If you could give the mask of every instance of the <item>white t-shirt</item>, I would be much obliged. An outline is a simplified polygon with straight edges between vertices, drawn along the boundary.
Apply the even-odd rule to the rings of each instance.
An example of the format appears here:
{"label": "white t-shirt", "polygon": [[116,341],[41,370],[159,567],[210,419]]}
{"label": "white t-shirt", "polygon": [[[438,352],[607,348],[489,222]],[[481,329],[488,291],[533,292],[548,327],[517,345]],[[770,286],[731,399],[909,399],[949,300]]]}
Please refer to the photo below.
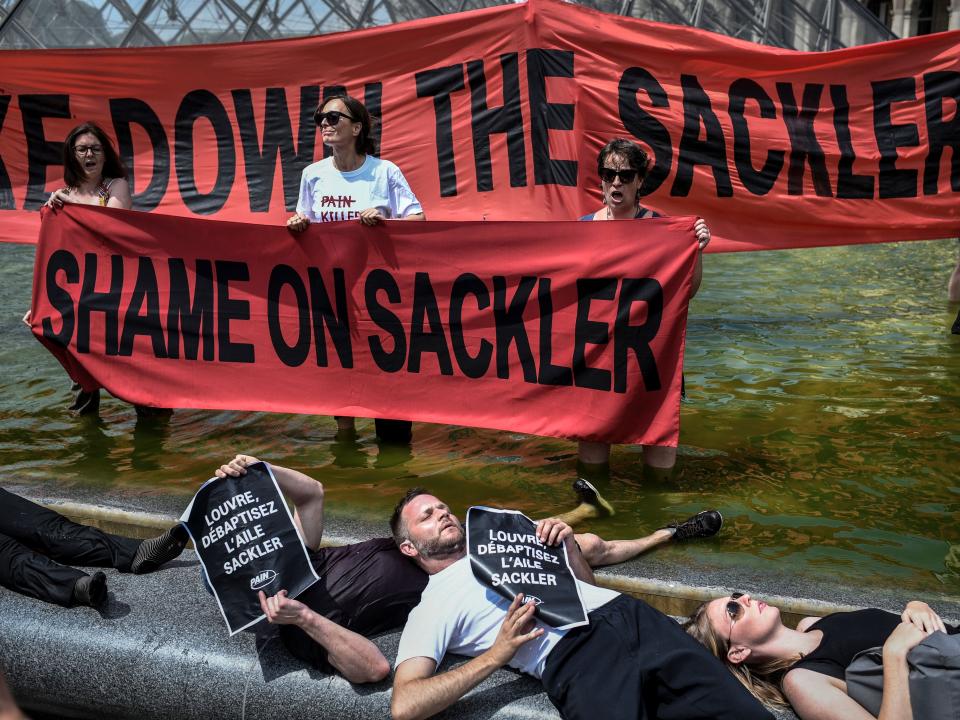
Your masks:
{"label": "white t-shirt", "polygon": [[[413,657],[427,657],[439,664],[447,651],[472,657],[480,655],[493,645],[511,602],[479,582],[472,573],[469,557],[465,557],[430,577],[418,606],[411,611],[400,640],[396,666]],[[539,679],[542,675],[547,656],[567,631],[556,629],[537,620],[535,625],[545,630],[544,634],[522,645],[508,665]],[[618,597],[619,593],[577,580],[588,613]]]}
{"label": "white t-shirt", "polygon": [[376,206],[385,218],[399,218],[422,212],[422,208],[399,168],[390,161],[367,155],[362,165],[354,171],[342,172],[335,168],[332,156],[310,165],[302,173],[297,211],[314,223],[358,219],[360,211]]}

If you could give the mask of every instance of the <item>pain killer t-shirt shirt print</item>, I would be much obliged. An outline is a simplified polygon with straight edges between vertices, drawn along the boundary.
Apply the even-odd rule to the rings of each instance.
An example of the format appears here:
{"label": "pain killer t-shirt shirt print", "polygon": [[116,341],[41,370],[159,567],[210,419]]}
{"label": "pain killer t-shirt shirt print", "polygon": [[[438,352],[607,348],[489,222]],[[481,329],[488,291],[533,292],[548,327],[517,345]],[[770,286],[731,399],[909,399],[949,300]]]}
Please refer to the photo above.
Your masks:
{"label": "pain killer t-shirt shirt print", "polygon": [[271,597],[284,588],[290,597],[296,597],[319,579],[269,466],[261,461],[250,466],[242,477],[212,478],[200,488],[181,517],[187,528],[222,614],[232,635],[254,624],[264,617],[259,602],[258,590]]}
{"label": "pain killer t-shirt shirt print", "polygon": [[539,620],[559,629],[567,629],[588,624],[587,615],[577,583],[569,564],[565,546],[546,547],[536,536],[536,524],[520,512],[475,506],[467,511],[467,528],[468,550],[473,574],[480,583],[511,601],[519,593],[524,593],[524,602],[536,604],[536,615]]}

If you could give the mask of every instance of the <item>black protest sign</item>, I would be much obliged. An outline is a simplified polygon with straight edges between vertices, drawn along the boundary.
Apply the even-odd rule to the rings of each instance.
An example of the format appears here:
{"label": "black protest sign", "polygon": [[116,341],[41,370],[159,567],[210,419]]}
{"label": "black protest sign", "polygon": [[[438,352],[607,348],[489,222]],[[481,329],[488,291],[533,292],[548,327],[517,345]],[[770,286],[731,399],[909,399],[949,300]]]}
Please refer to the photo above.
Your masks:
{"label": "black protest sign", "polygon": [[231,635],[243,630],[263,618],[258,596],[261,589],[269,596],[285,589],[290,597],[295,597],[318,580],[302,540],[268,465],[261,462],[249,466],[244,476],[211,479],[200,488],[181,518],[188,530]]}
{"label": "black protest sign", "polygon": [[474,575],[481,584],[491,588],[504,598],[512,600],[517,593],[523,593],[526,603],[536,603],[536,618],[554,627],[564,629],[587,624],[587,614],[563,544],[552,547],[545,546],[536,536],[536,524],[520,512],[483,507],[470,507],[467,514],[467,528],[468,550]]}

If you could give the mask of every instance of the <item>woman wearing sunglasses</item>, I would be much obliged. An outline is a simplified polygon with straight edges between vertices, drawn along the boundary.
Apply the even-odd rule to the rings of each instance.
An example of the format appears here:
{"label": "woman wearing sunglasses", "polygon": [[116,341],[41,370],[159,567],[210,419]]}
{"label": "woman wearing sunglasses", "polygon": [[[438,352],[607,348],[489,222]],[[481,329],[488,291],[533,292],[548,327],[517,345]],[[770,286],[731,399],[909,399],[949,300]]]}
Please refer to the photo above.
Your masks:
{"label": "woman wearing sunglasses", "polygon": [[737,679],[756,697],[770,707],[786,707],[787,700],[802,720],[869,720],[874,717],[848,695],[844,672],[857,653],[873,647],[883,646],[883,696],[879,720],[911,718],[906,656],[909,650],[935,631],[957,634],[958,629],[944,624],[940,616],[922,601],[910,601],[900,616],[879,609],[870,609],[804,618],[794,630],[783,625],[778,608],[752,598],[749,594],[737,592],[702,604],[685,624],[686,631],[724,662]]}
{"label": "woman wearing sunglasses", "polygon": [[[610,141],[602,148],[598,156],[598,173],[600,177],[604,206],[595,212],[581,217],[581,221],[633,220],[661,217],[655,212],[640,205],[640,190],[647,171],[648,159],[645,151],[632,141],[618,138]],[[642,458],[647,466],[665,471],[673,468],[676,461],[676,448],[644,445]],[[602,442],[579,441],[579,461],[588,466],[603,466],[609,462],[610,445]],[[704,220],[698,218],[695,224],[695,231],[701,253],[710,241],[710,231]],[[692,281],[691,299],[697,292],[702,278],[702,257],[698,254]]]}
{"label": "woman wearing sunglasses", "polygon": [[[386,219],[425,220],[422,207],[399,168],[393,163],[375,156],[376,149],[371,133],[371,117],[362,102],[346,95],[338,95],[325,100],[317,109],[314,118],[321,131],[322,143],[332,150],[332,155],[305,168],[302,175],[296,214],[287,220],[287,227],[294,232],[302,232],[312,223],[357,220],[365,225],[375,225]],[[411,430],[410,422],[377,419],[377,435],[384,441],[409,442]],[[354,430],[354,418],[337,416],[338,431],[349,433]]]}
{"label": "woman wearing sunglasses", "polygon": [[341,95],[327,99],[317,110],[313,118],[321,130],[322,142],[332,150],[332,155],[307,167],[302,173],[300,191],[296,214],[287,220],[287,227],[298,232],[305,230],[310,223],[358,219],[364,225],[374,225],[385,219],[425,220],[422,208],[399,168],[389,161],[373,156],[376,151],[371,133],[371,118],[363,103],[349,96]]}

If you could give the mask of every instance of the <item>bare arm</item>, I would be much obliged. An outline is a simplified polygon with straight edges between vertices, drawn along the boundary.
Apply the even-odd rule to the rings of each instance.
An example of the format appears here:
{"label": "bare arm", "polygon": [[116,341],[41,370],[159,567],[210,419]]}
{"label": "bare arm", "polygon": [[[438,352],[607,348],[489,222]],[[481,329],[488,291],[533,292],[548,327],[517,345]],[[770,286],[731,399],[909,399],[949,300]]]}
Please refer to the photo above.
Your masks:
{"label": "bare arm", "polygon": [[[909,620],[905,620],[889,636],[883,647],[883,696],[878,720],[913,720],[913,716],[909,691],[909,671],[906,658],[909,651],[935,630],[923,629]],[[924,603],[918,603],[931,613],[942,624],[940,618]],[[908,611],[904,610],[904,616],[908,616]]]}
{"label": "bare arm", "polygon": [[376,645],[366,638],[339,625],[317,613],[301,602],[287,597],[286,590],[281,590],[277,595],[267,598],[261,590],[259,596],[261,607],[269,623],[295,625],[326,650],[329,662],[350,682],[359,684],[381,681],[390,675],[389,663]]}
{"label": "bare arm", "polygon": [[[312,549],[319,549],[322,538],[323,524],[324,490],[321,483],[298,471],[280,466],[270,465],[282,493],[295,505],[294,519],[307,546]],[[239,453],[235,458],[214,471],[217,477],[238,477],[244,475],[248,466],[259,461],[256,457]]]}
{"label": "bare arm", "polygon": [[842,681],[814,671],[800,668],[789,671],[784,679],[783,686],[784,693],[799,717],[803,720],[874,720],[872,715],[845,693]]}
{"label": "bare arm", "polygon": [[547,518],[537,522],[537,538],[547,546],[556,546],[563,542],[566,548],[571,570],[576,578],[586,583],[595,584],[595,578],[591,568],[577,544],[573,529],[565,522],[557,518]]}
{"label": "bare arm", "polygon": [[117,178],[111,183],[109,188],[110,196],[107,202],[107,206],[110,207],[125,209],[132,209],[132,200],[127,180],[123,178]]}
{"label": "bare arm", "polygon": [[418,213],[414,213],[401,218],[402,220],[406,220],[421,221],[426,220],[425,213],[422,212]]}
{"label": "bare arm", "polygon": [[522,605],[523,595],[517,595],[511,604],[493,646],[487,651],[459,667],[435,676],[436,663],[433,659],[424,657],[409,658],[401,663],[396,670],[391,703],[391,712],[394,720],[417,720],[430,717],[450,706],[498,669],[508,663],[523,644],[543,634],[543,629],[537,628],[529,629],[533,622],[534,604]]}

